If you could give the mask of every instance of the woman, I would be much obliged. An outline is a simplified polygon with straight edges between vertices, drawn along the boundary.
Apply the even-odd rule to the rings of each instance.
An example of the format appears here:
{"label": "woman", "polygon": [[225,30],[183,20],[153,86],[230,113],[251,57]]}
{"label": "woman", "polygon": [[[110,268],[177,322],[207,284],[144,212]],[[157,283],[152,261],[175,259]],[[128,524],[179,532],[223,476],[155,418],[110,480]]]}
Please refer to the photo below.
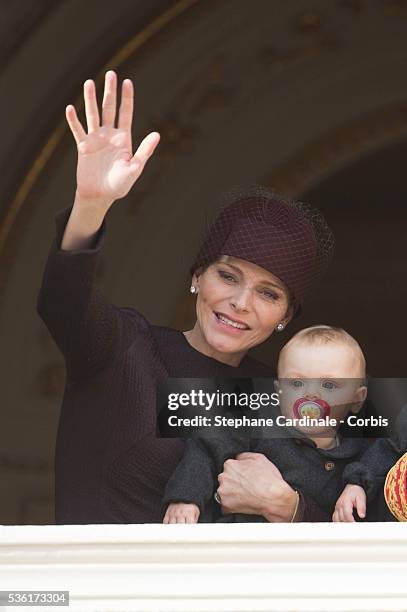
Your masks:
{"label": "woman", "polygon": [[[88,133],[82,128],[73,105],[66,108],[66,117],[78,147],[77,189],[73,206],[56,215],[56,237],[49,255],[38,300],[38,310],[65,358],[67,376],[56,446],[56,523],[116,523],[161,522],[161,500],[165,485],[183,453],[183,440],[156,438],[156,389],[159,382],[169,377],[269,377],[272,370],[247,355],[248,349],[264,341],[275,329],[282,330],[300,309],[304,293],[329,260],[333,239],[322,218],[301,204],[289,202],[260,188],[230,195],[229,203],[213,225],[192,269],[191,291],[197,295],[197,320],[194,328],[186,332],[151,325],[136,310],[112,306],[95,285],[95,271],[106,228],[105,215],[116,199],[126,196],[159,142],[159,133],[150,133],[132,156],[131,129],[133,109],[133,86],[129,79],[124,80],[117,128],[115,129],[117,77],[113,71],[106,72],[101,121],[93,81],[84,82],[84,96]],[[283,479],[275,466],[261,455],[244,452],[234,468],[223,470],[222,506],[224,511],[260,514],[270,521],[303,520],[329,520],[312,501],[300,493],[299,507],[297,494]]]}

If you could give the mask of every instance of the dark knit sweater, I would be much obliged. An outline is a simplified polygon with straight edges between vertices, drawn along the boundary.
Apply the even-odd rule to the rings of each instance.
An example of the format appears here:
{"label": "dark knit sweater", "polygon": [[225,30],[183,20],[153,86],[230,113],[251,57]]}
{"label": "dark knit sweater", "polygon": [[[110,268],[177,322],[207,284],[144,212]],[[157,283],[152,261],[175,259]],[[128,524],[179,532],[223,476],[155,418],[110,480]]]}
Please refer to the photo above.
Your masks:
{"label": "dark knit sweater", "polygon": [[[95,284],[95,273],[106,230],[105,220],[90,249],[63,251],[60,246],[71,207],[56,214],[56,237],[50,250],[38,299],[37,309],[64,357],[66,368],[66,382],[57,436],[55,466],[56,523],[62,524],[162,522],[161,503],[166,484],[183,454],[184,442],[180,439],[161,439],[156,437],[156,390],[158,382],[167,377],[272,377],[271,369],[247,355],[238,367],[232,367],[204,355],[190,346],[182,332],[149,324],[143,316],[131,308],[120,308],[110,303]],[[317,521],[324,515],[313,501],[302,496],[300,520]]]}

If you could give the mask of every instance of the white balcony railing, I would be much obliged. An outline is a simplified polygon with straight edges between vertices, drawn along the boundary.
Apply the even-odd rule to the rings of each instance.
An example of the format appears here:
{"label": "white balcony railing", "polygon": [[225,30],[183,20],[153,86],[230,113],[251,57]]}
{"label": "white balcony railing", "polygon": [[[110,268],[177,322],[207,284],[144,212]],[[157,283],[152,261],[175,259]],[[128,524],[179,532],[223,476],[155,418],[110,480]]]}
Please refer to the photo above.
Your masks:
{"label": "white balcony railing", "polygon": [[[407,610],[407,527],[398,523],[344,524],[122,525],[46,526],[0,526],[0,590],[66,590],[70,592],[70,610],[102,612],[107,611],[204,612],[311,611],[315,612],[396,611]],[[17,610],[7,605],[0,610]],[[48,611],[64,608],[42,607]]]}

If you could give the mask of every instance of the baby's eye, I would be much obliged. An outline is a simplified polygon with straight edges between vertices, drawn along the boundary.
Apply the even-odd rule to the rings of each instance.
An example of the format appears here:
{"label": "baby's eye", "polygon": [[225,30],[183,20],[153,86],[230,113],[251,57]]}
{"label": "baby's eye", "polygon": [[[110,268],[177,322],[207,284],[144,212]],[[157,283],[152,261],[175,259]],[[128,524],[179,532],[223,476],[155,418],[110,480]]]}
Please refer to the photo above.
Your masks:
{"label": "baby's eye", "polygon": [[328,390],[332,390],[337,388],[338,386],[335,382],[331,381],[323,381],[322,386],[324,388]]}
{"label": "baby's eye", "polygon": [[291,386],[295,388],[300,388],[304,386],[304,382],[302,380],[298,379],[295,379],[290,381]]}
{"label": "baby's eye", "polygon": [[232,282],[236,280],[234,276],[222,270],[219,270],[218,272],[220,277],[227,281],[232,281]]}

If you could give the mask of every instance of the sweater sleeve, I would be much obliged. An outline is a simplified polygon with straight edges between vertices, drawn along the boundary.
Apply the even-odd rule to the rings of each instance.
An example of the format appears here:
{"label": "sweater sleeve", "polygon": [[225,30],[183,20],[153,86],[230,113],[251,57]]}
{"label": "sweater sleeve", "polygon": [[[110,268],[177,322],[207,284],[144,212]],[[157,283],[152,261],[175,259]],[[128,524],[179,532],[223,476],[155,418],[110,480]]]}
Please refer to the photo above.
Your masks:
{"label": "sweater sleeve", "polygon": [[233,457],[240,452],[249,451],[249,441],[228,434],[221,436],[205,438],[189,438],[186,442],[184,455],[167,484],[163,501],[163,508],[164,512],[169,503],[174,502],[194,503],[199,507],[202,517],[205,512],[207,504],[212,500],[214,493],[218,486],[218,474],[223,471],[223,465],[226,460]]}
{"label": "sweater sleeve", "polygon": [[374,499],[382,487],[388,472],[397,461],[407,450],[407,404],[401,410],[397,418],[395,426],[395,434],[390,438],[380,438],[373,442],[358,461],[348,464],[343,473],[344,484],[356,484],[364,488],[368,501]]}
{"label": "sweater sleeve", "polygon": [[95,281],[97,266],[106,233],[106,220],[102,225],[95,237],[94,242],[91,248],[69,251],[61,249],[61,242],[72,207],[59,211],[55,217],[56,235],[49,252],[37,301],[37,311],[44,322],[65,359],[68,379],[75,381],[89,377],[109,363],[118,347],[125,350],[132,336],[128,332],[132,326],[146,324],[143,317],[131,309],[123,309],[111,304],[96,286]]}
{"label": "sweater sleeve", "polygon": [[400,456],[397,446],[393,440],[389,438],[381,438],[372,443],[359,460],[348,464],[345,468],[343,474],[344,485],[349,484],[355,484],[361,486],[365,491],[369,502],[375,498],[383,484],[387,473]]}
{"label": "sweater sleeve", "polygon": [[203,439],[199,439],[189,438],[186,442],[184,454],[182,458],[169,480],[166,487],[163,499],[163,515],[169,503],[195,503],[199,508],[202,516],[206,505],[209,502],[215,491],[217,480],[216,464]]}

